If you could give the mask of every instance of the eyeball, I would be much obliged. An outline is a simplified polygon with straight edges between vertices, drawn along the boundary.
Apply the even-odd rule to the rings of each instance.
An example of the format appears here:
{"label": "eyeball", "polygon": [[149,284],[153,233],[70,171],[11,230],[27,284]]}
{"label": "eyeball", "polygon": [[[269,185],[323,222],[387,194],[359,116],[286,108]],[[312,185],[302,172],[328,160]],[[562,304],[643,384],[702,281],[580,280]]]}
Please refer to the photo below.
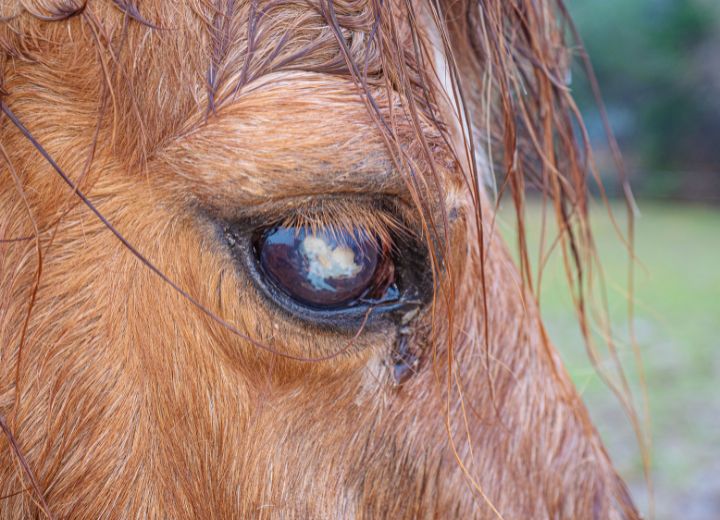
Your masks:
{"label": "eyeball", "polygon": [[333,309],[350,307],[367,298],[383,297],[392,284],[392,260],[384,254],[377,239],[359,229],[347,231],[303,226],[290,227],[278,226],[263,232],[257,240],[255,248],[261,270],[273,285],[302,305],[322,309]]}

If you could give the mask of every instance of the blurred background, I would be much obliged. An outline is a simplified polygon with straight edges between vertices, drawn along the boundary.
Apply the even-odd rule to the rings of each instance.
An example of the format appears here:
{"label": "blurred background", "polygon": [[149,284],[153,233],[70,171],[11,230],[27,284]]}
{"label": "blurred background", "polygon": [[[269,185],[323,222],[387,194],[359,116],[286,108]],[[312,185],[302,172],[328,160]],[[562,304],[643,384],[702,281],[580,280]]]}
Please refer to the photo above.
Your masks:
{"label": "blurred background", "polygon": [[[655,489],[655,517],[659,520],[719,520],[720,512],[720,0],[567,0],[596,72],[614,134],[622,150],[640,211],[636,218],[634,317],[635,337],[643,356],[651,420],[652,477]],[[590,364],[577,325],[560,256],[556,254],[544,272],[540,303],[548,328],[607,445],[611,455],[643,513],[648,514],[648,496],[639,449],[632,427],[613,395]],[[621,360],[627,365],[637,404],[641,410],[641,389],[630,341],[627,286],[628,252],[612,226],[605,207],[598,203],[592,211],[594,234],[605,273],[609,312]],[[572,76],[572,88],[585,119],[601,175],[611,196],[613,209],[621,228],[626,230],[627,216],[599,111],[580,66]],[[528,235],[536,240],[540,233],[540,202],[528,204]],[[513,218],[506,202],[506,232],[511,233]],[[530,245],[530,251],[538,251],[537,243]]]}

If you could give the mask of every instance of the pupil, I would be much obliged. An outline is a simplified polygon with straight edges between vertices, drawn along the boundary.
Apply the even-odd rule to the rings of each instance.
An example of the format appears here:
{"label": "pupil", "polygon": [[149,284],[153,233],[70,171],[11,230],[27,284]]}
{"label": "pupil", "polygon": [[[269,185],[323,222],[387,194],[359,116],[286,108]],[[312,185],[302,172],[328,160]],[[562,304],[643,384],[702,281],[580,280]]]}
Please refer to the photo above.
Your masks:
{"label": "pupil", "polygon": [[347,305],[361,297],[371,288],[380,258],[377,241],[357,232],[330,231],[305,227],[277,227],[268,231],[262,236],[258,245],[259,260],[262,269],[275,285],[297,301],[310,306],[325,308]]}

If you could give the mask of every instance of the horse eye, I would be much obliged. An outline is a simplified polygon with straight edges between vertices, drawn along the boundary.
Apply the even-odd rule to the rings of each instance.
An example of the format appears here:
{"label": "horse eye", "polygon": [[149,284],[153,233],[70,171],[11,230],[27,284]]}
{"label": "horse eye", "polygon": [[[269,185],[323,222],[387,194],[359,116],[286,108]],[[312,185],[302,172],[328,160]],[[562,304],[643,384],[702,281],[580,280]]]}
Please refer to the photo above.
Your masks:
{"label": "horse eye", "polygon": [[288,227],[279,226],[265,231],[255,240],[255,250],[262,273],[274,285],[298,303],[312,308],[325,309],[346,308],[375,301],[387,301],[397,297],[397,289],[394,283],[394,268],[392,260],[383,250],[378,240],[362,230],[344,231],[335,229],[311,228],[306,226]]}

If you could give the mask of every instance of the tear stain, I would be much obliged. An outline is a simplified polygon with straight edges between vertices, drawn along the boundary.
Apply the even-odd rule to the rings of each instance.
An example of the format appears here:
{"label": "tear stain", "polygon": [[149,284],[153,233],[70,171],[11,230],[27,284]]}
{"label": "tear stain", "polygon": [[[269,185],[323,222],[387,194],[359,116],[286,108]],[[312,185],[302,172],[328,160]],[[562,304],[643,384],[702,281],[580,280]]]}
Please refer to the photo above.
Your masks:
{"label": "tear stain", "polygon": [[395,349],[392,356],[392,373],[395,384],[399,386],[406,382],[409,378],[417,372],[417,368],[419,364],[419,358],[409,349],[409,335],[401,333],[398,338]]}
{"label": "tear stain", "polygon": [[393,379],[396,385],[400,386],[416,373],[418,368],[420,359],[418,355],[414,353],[411,347],[410,337],[413,330],[409,325],[419,314],[419,307],[415,307],[401,317],[395,347],[391,355],[392,373]]}

